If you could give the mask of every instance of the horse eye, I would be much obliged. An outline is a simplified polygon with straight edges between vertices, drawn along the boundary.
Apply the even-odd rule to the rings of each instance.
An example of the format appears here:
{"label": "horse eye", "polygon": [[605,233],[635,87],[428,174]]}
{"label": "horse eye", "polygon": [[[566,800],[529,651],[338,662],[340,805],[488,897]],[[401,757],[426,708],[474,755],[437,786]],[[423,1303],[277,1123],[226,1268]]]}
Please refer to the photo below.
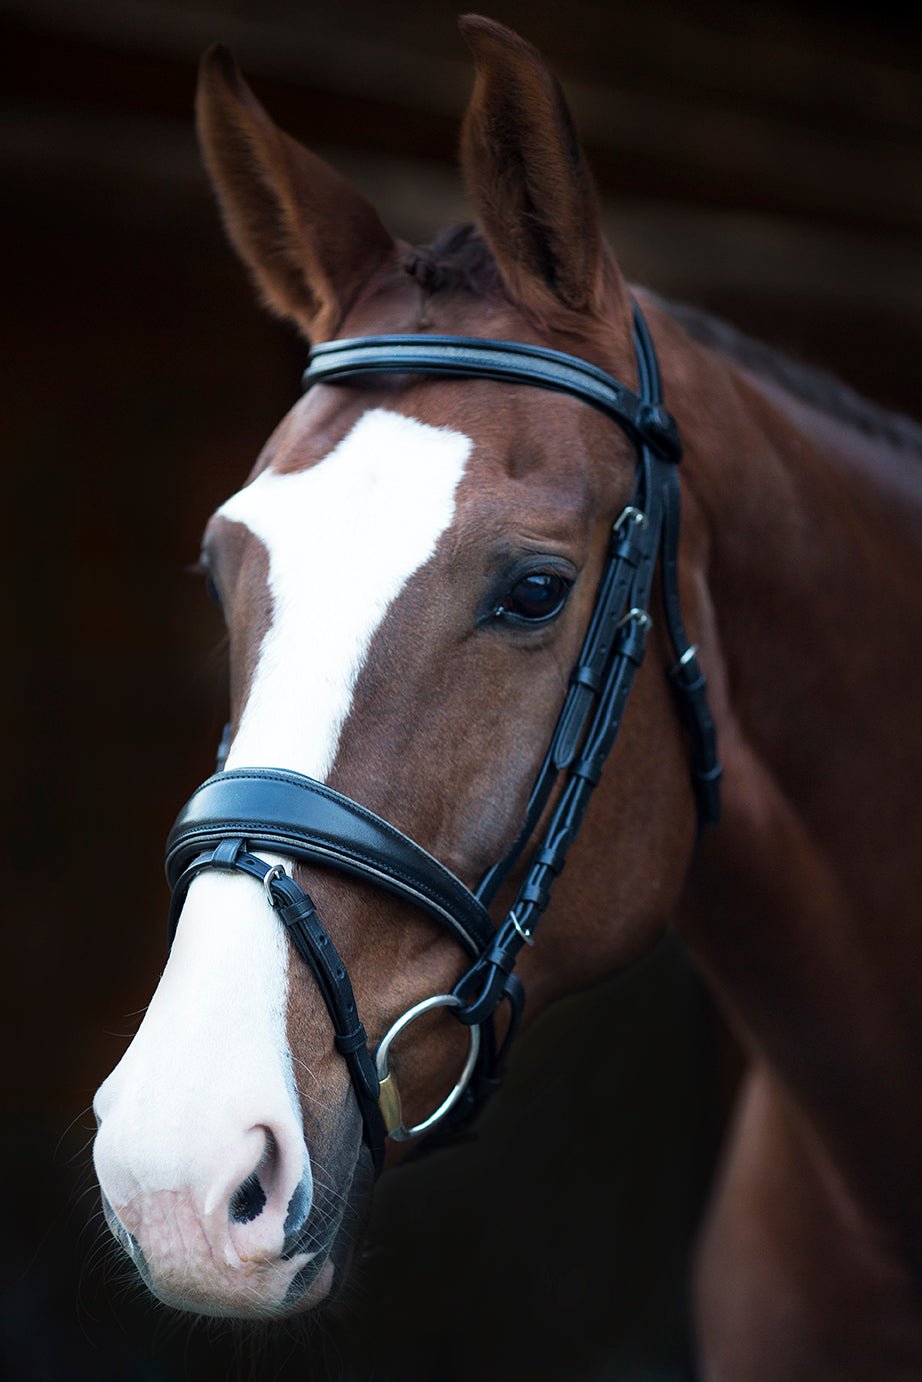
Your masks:
{"label": "horse eye", "polygon": [[210,599],[220,608],[222,607],[222,600],[216,583],[210,571],[206,567],[205,576],[207,593]]}
{"label": "horse eye", "polygon": [[562,609],[570,590],[570,582],[556,572],[530,572],[517,581],[495,612],[498,617],[512,616],[517,619],[533,622],[547,621],[558,614]]}

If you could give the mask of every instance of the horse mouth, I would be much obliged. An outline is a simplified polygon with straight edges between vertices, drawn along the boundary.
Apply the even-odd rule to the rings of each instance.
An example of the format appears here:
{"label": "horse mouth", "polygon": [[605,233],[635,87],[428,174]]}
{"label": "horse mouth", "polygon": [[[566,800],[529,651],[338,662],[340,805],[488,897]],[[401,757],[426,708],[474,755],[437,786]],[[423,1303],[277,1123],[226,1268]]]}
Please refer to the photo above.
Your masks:
{"label": "horse mouth", "polygon": [[181,1311],[210,1317],[257,1321],[302,1315],[333,1304],[344,1288],[355,1253],[360,1244],[370,1204],[374,1173],[370,1155],[362,1145],[345,1185],[315,1180],[315,1198],[306,1224],[285,1243],[276,1259],[242,1260],[229,1268],[212,1257],[197,1269],[186,1260],[181,1274],[152,1260],[137,1237],[127,1228],[103,1192],[101,1205],[110,1231],[135,1268],[143,1284],[159,1302]]}
{"label": "horse mouth", "polygon": [[345,1284],[353,1258],[361,1243],[369,1211],[375,1176],[371,1156],[363,1142],[345,1188],[334,1187],[315,1176],[314,1187],[315,1199],[308,1221],[293,1241],[284,1245],[283,1258],[293,1260],[302,1254],[309,1259],[292,1279],[281,1308],[283,1315],[295,1315],[334,1304]]}

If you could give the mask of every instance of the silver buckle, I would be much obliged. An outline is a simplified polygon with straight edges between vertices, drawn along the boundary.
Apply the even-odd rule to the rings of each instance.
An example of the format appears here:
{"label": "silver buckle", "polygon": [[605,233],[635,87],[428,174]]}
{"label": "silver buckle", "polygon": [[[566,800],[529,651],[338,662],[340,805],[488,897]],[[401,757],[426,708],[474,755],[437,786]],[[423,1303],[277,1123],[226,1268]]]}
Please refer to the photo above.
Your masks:
{"label": "silver buckle", "polygon": [[271,883],[276,879],[288,876],[283,865],[277,864],[270,868],[263,878],[262,882],[266,897],[271,907],[275,909],[277,905],[274,897],[271,891]]}
{"label": "silver buckle", "polygon": [[645,528],[648,523],[647,515],[640,509],[633,505],[627,505],[613,525],[613,531],[619,535],[628,522],[632,522],[640,526]]}
{"label": "silver buckle", "polygon": [[652,626],[653,621],[650,615],[647,611],[637,607],[631,607],[622,617],[615,627],[619,629],[628,623],[633,621],[648,629]]}
{"label": "silver buckle", "polygon": [[513,908],[508,913],[507,920],[511,922],[515,930],[525,943],[530,946],[534,946],[535,942],[532,934],[523,928]]}

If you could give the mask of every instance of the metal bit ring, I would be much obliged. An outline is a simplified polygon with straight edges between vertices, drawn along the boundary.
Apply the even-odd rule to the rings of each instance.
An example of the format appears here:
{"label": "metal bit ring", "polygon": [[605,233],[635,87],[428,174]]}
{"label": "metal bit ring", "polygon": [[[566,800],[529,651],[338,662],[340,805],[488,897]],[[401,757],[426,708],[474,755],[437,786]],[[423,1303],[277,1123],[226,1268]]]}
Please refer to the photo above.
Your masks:
{"label": "metal bit ring", "polygon": [[[388,1068],[388,1055],[391,1044],[403,1030],[424,1013],[440,1007],[455,1008],[463,1006],[462,1000],[451,994],[442,994],[423,1000],[412,1007],[393,1023],[378,1047],[375,1057],[376,1073],[383,1086],[387,1081],[388,1107],[394,1111],[394,1116],[400,1118],[400,1106],[395,1084]],[[408,1140],[430,1130],[454,1107],[466,1088],[474,1069],[479,1052],[481,1039],[480,1027],[474,1024],[470,1028],[470,1046],[461,1074],[452,1089],[436,1110],[425,1119],[409,1128],[401,1120],[387,1130],[394,1141]]]}

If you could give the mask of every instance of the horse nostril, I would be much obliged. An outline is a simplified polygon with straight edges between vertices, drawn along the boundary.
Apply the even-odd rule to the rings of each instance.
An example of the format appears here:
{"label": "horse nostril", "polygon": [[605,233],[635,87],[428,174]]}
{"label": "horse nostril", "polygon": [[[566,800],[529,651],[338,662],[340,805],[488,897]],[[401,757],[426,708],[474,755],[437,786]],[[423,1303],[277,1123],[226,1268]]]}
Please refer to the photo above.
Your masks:
{"label": "horse nostril", "polygon": [[284,1230],[286,1245],[297,1239],[308,1218],[312,1203],[312,1184],[310,1178],[305,1176],[296,1188],[289,1203],[284,1226]]}
{"label": "horse nostril", "polygon": [[238,1223],[248,1223],[257,1218],[262,1212],[267,1202],[267,1196],[256,1174],[252,1173],[239,1187],[230,1200],[229,1216],[232,1221]]}

